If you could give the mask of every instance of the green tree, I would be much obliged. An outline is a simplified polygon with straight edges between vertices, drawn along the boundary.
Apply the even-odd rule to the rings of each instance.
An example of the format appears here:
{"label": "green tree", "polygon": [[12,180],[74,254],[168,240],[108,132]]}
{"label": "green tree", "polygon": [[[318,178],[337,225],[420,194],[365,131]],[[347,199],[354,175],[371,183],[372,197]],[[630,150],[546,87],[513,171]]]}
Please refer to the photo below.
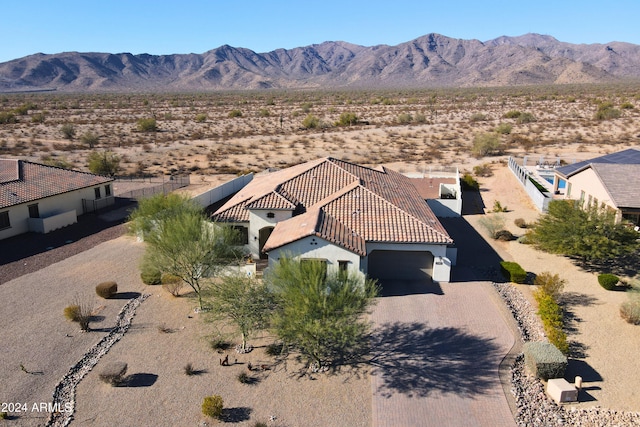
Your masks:
{"label": "green tree", "polygon": [[99,143],[99,141],[100,137],[96,134],[91,131],[88,131],[83,134],[82,134],[80,138],[83,143],[89,146],[89,148],[95,148],[93,147]]}
{"label": "green tree", "polygon": [[500,140],[498,134],[494,133],[479,133],[474,136],[472,148],[472,154],[477,158],[483,157],[489,155],[495,155],[500,153]]}
{"label": "green tree", "polygon": [[211,308],[213,319],[217,320],[221,318],[229,320],[239,331],[241,335],[241,347],[243,352],[247,350],[247,341],[254,332],[266,328],[269,322],[269,318],[274,307],[272,295],[263,282],[243,275],[224,276],[220,281],[211,285],[205,292],[206,305]]}
{"label": "green tree", "polygon": [[358,123],[358,118],[355,113],[349,112],[343,112],[340,116],[338,121],[336,122],[336,126],[351,126]]}
{"label": "green tree", "polygon": [[72,140],[74,137],[76,132],[75,128],[72,124],[68,123],[61,125],[60,131],[65,139]]}
{"label": "green tree", "polygon": [[341,274],[336,271],[326,271],[326,265],[319,261],[300,261],[284,256],[270,269],[266,279],[270,288],[275,295],[277,307],[272,320],[275,332],[282,341],[294,347],[309,361],[320,365],[335,364],[349,360],[361,354],[368,341],[369,325],[362,316],[372,305],[377,294],[377,287],[374,281],[364,279],[352,274]]}
{"label": "green tree", "polygon": [[104,151],[100,152],[96,151],[92,151],[88,157],[88,167],[91,172],[98,175],[115,176],[120,168],[120,157],[115,153],[108,151]]}
{"label": "green tree", "polygon": [[153,229],[154,225],[166,218],[186,212],[191,212],[196,214],[202,212],[202,208],[187,196],[182,194],[171,193],[167,194],[159,194],[149,197],[140,200],[136,209],[132,211],[128,218],[129,222],[129,229],[131,233],[144,237]]}
{"label": "green tree", "polygon": [[157,125],[156,119],[154,118],[142,118],[137,121],[137,127],[140,132],[155,132],[158,130]]}
{"label": "green tree", "polygon": [[600,262],[610,260],[637,252],[640,246],[637,233],[631,228],[622,223],[616,223],[615,212],[609,208],[596,206],[592,204],[583,208],[579,202],[570,200],[555,200],[549,203],[548,212],[537,221],[528,236],[533,244],[540,249],[545,251],[579,258],[585,261],[593,261]]}
{"label": "green tree", "polygon": [[213,224],[200,212],[193,212],[188,210],[160,219],[146,236],[148,261],[163,272],[178,277],[188,285],[197,295],[200,308],[204,308],[202,296],[202,287],[207,280],[218,275],[223,268],[236,262],[243,257],[238,245],[238,233],[230,227]]}

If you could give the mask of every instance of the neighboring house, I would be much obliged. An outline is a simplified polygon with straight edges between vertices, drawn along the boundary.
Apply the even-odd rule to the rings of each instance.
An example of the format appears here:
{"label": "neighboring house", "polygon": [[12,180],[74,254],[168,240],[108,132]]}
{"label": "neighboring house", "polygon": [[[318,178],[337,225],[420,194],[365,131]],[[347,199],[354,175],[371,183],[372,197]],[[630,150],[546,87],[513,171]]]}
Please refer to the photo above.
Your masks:
{"label": "neighboring house", "polygon": [[628,149],[622,151],[560,167],[555,170],[554,190],[558,190],[559,182],[566,181],[566,187],[565,198],[579,200],[586,205],[594,204],[607,206],[616,211],[618,221],[625,219],[636,225],[640,225],[640,149]]}
{"label": "neighboring house", "polygon": [[0,240],[31,231],[45,233],[77,222],[77,216],[83,213],[93,211],[113,203],[112,186],[113,179],[82,172],[63,169],[22,160],[8,159],[0,159]]}
{"label": "neighboring house", "polygon": [[409,179],[401,174],[386,168],[374,169],[331,158],[322,158],[282,170],[257,176],[211,216],[214,221],[225,222],[241,230],[246,247],[255,258],[268,258],[271,264],[287,254],[305,260],[320,260],[332,269],[356,271],[381,281],[426,279],[431,277],[436,281],[449,281],[451,264],[454,257],[453,241]]}

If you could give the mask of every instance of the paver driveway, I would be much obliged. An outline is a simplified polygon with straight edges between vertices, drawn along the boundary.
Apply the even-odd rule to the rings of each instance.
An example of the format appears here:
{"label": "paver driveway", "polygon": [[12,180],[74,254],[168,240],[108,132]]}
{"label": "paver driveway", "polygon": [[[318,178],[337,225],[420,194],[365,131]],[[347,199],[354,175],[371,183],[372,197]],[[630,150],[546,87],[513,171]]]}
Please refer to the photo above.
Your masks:
{"label": "paver driveway", "polygon": [[487,282],[471,282],[447,283],[439,285],[411,282],[386,284],[372,315],[374,323],[374,368],[372,377],[373,399],[373,426],[378,427],[441,426],[516,426],[497,373],[499,365],[514,343],[514,337],[497,305],[491,284]]}

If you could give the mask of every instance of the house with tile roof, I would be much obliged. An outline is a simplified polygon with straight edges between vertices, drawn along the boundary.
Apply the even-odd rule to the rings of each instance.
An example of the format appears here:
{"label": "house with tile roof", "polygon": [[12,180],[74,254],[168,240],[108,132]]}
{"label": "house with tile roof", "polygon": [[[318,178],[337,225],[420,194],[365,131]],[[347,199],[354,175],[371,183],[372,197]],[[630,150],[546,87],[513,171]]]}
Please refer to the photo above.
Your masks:
{"label": "house with tile roof", "polygon": [[587,205],[594,203],[598,205],[606,205],[617,212],[618,220],[624,219],[631,222],[637,226],[640,225],[640,149],[632,148],[618,152],[560,167],[555,170],[554,190],[557,191],[560,182],[566,182],[565,198],[578,200]]}
{"label": "house with tile roof", "polygon": [[31,231],[45,233],[77,222],[77,216],[113,204],[112,183],[113,179],[92,174],[55,167],[17,159],[0,159],[0,240]]}
{"label": "house with tile roof", "polygon": [[257,176],[211,216],[214,221],[227,223],[241,230],[246,248],[256,258],[268,258],[271,264],[284,255],[323,261],[328,268],[355,271],[381,281],[432,279],[436,281],[449,281],[452,262],[455,258],[452,239],[409,178],[388,168],[370,168],[328,157],[311,161],[282,170]]}

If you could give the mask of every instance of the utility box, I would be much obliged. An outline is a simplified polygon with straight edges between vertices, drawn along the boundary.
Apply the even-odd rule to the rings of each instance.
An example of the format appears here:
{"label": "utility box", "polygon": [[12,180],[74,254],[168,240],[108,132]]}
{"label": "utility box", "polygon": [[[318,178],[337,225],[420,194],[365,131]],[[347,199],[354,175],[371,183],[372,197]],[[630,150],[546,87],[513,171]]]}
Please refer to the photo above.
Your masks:
{"label": "utility box", "polygon": [[578,389],[572,384],[568,382],[563,378],[559,378],[555,379],[549,379],[547,383],[547,394],[558,404],[566,402],[576,402],[578,398]]}

